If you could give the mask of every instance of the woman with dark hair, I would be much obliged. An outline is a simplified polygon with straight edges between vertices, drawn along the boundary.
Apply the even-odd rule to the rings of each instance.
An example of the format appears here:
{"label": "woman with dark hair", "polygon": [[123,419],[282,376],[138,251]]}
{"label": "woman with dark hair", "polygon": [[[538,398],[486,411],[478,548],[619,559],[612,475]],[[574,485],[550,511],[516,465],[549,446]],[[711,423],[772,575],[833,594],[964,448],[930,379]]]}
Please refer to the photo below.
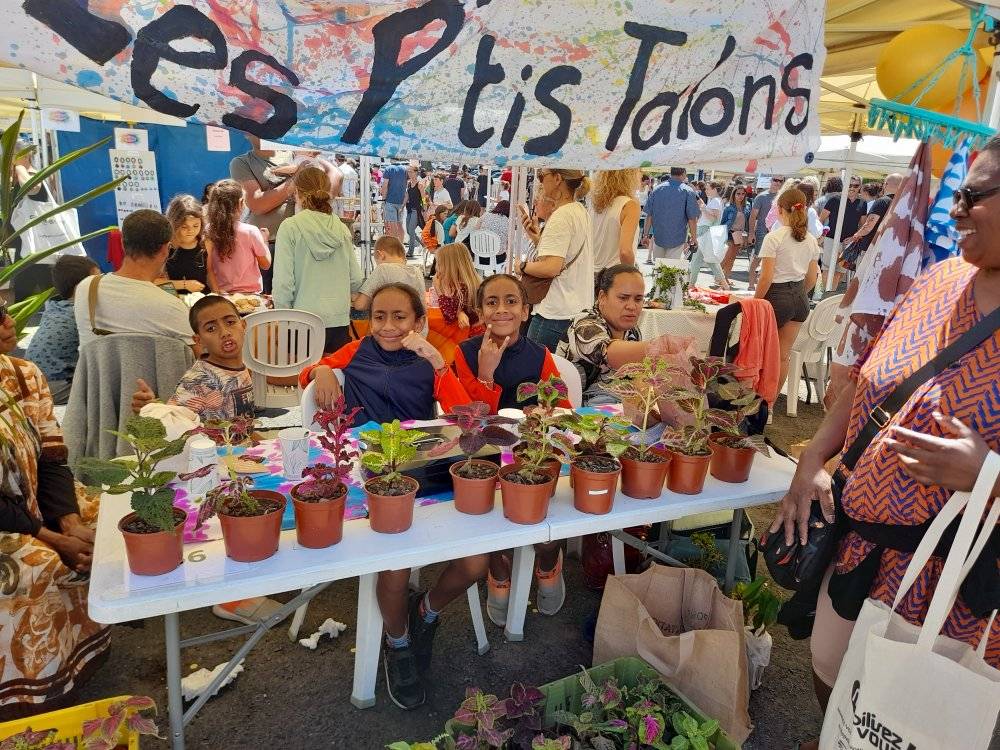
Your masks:
{"label": "woman with dark hair", "polygon": [[246,206],[243,189],[239,183],[229,179],[219,181],[211,192],[207,209],[207,227],[205,241],[207,253],[209,286],[214,291],[222,293],[244,292],[260,294],[263,289],[262,270],[271,268],[271,256],[264,237],[256,226],[239,221]]}
{"label": "woman with dark hair", "polygon": [[208,285],[207,256],[203,241],[203,207],[191,195],[178,195],[172,199],[165,213],[173,229],[173,235],[170,244],[170,253],[165,265],[165,278],[156,282],[161,285],[170,284],[179,295],[204,291]]}
{"label": "woman with dark hair", "polygon": [[351,295],[362,287],[363,275],[355,253],[350,231],[332,209],[332,187],[327,172],[317,167],[307,166],[300,169],[294,177],[297,212],[282,222],[277,232],[272,294],[276,308],[290,308],[306,310],[322,317],[326,332],[324,353],[332,353],[349,342]]}
{"label": "woman with dark hair", "polygon": [[604,387],[618,368],[627,363],[640,361],[647,355],[648,345],[642,341],[638,325],[645,298],[645,281],[639,268],[630,265],[618,264],[602,271],[598,276],[597,295],[593,309],[575,317],[568,328],[566,340],[559,345],[556,353],[573,363],[581,373],[584,405],[619,403],[620,399],[607,392]]}

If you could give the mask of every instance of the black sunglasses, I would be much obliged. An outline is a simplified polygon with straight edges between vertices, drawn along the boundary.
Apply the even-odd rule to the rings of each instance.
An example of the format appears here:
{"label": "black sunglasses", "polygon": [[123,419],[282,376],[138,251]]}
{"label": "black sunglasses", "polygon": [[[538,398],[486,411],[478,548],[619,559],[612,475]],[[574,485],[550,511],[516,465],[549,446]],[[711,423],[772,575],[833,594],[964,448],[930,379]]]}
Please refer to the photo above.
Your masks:
{"label": "black sunglasses", "polygon": [[1000,185],[981,191],[975,191],[964,187],[956,189],[953,195],[953,203],[957,206],[960,202],[965,204],[966,210],[970,210],[980,201],[996,194],[1000,193]]}

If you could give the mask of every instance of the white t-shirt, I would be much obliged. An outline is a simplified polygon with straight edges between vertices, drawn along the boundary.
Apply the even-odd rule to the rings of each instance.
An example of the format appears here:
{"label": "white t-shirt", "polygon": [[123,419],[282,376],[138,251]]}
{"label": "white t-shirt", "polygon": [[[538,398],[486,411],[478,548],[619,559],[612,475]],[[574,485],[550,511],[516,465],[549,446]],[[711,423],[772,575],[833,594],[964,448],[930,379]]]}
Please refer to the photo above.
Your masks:
{"label": "white t-shirt", "polygon": [[89,276],[78,284],[74,297],[74,313],[81,347],[97,338],[92,329],[89,311],[89,286],[98,278],[102,279],[98,288],[94,327],[114,333],[145,333],[158,334],[182,340],[187,345],[193,344],[193,335],[188,321],[189,309],[180,299],[150,282],[131,279],[113,273],[102,276]]}
{"label": "white t-shirt", "polygon": [[[615,197],[607,208],[599,213],[591,207],[590,212],[592,222],[594,266],[596,272],[620,263],[621,215],[625,207],[632,199],[627,196],[620,195]],[[638,243],[638,223],[632,242],[632,249],[636,250]]]}
{"label": "white t-shirt", "polygon": [[758,257],[765,258],[770,257],[775,258],[774,274],[771,283],[775,284],[801,280],[805,279],[811,261],[819,259],[820,249],[815,237],[808,232],[802,242],[794,240],[789,227],[779,226],[766,235]]}
{"label": "white t-shirt", "polygon": [[452,203],[450,193],[443,187],[436,191],[433,196],[433,203],[436,207],[442,205],[452,206]]}
{"label": "white t-shirt", "polygon": [[[723,200],[717,196],[710,199],[704,208],[698,220],[698,226],[708,226],[720,223],[725,205]],[[715,212],[716,218],[713,220],[706,214],[709,212]]]}
{"label": "white t-shirt", "polygon": [[555,256],[565,259],[566,268],[554,279],[543,301],[533,309],[535,313],[552,320],[567,320],[592,307],[594,302],[594,261],[592,245],[592,229],[590,215],[584,206],[574,201],[557,209],[546,223],[534,257]]}

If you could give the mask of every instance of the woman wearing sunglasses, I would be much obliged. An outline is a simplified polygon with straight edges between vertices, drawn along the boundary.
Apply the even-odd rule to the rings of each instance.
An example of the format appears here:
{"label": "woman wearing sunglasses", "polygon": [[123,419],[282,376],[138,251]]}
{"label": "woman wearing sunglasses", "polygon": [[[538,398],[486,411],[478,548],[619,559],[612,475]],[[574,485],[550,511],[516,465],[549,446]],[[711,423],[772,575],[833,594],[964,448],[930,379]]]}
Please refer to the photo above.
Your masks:
{"label": "woman wearing sunglasses", "polygon": [[[884,400],[909,376],[1000,307],[1000,138],[994,137],[981,151],[962,188],[955,192],[952,212],[961,255],[926,268],[895,306],[868,350],[801,457],[790,489],[780,505],[770,531],[784,533],[787,544],[807,541],[807,520],[813,499],[820,502],[829,521],[835,520],[830,477],[823,465],[852,443],[872,416],[878,429],[842,484],[841,505],[847,529],[821,587],[811,638],[814,684],[820,704],[825,709],[863,600],[869,596],[890,605],[922,533],[918,528],[937,516],[954,491],[971,491],[988,451],[1000,451],[1000,404],[996,384],[1000,378],[1000,330],[996,330],[947,367],[937,367],[893,414],[878,411]],[[988,625],[991,613],[1000,606],[999,545],[991,543],[975,563],[941,633],[976,647],[985,636],[985,662],[1000,668],[1000,618]],[[934,555],[903,598],[897,612],[914,624],[921,624],[942,569],[943,557]],[[815,742],[800,745],[805,750],[817,747]]]}

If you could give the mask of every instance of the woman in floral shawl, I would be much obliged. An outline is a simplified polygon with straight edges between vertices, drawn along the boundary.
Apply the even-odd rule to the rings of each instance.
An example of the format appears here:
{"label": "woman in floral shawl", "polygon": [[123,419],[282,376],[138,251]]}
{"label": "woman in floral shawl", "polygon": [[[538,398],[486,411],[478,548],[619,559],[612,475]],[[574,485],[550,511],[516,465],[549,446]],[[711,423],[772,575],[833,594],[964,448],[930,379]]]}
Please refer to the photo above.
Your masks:
{"label": "woman in floral shawl", "polygon": [[0,722],[54,707],[97,666],[110,643],[110,630],[91,621],[87,615],[87,579],[93,546],[93,531],[88,525],[96,521],[97,499],[88,497],[74,482],[66,463],[67,450],[53,412],[53,403],[45,379],[34,364],[0,354]]}

